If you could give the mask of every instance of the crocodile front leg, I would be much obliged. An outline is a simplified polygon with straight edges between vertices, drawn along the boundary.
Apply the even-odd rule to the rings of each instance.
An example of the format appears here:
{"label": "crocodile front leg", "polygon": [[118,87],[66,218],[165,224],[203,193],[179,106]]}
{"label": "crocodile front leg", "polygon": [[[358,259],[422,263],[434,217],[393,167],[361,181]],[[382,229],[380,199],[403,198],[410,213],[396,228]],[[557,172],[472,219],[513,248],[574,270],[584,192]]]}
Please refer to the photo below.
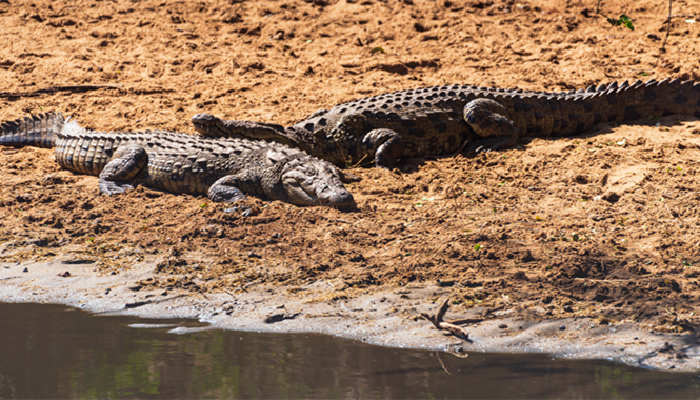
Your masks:
{"label": "crocodile front leg", "polygon": [[145,167],[147,163],[148,157],[145,150],[142,146],[134,144],[119,146],[114,154],[112,159],[105,165],[99,175],[99,187],[102,194],[109,195],[120,194],[133,187],[129,182],[133,182]]}
{"label": "crocodile front leg", "polygon": [[385,128],[381,128],[372,130],[364,136],[362,143],[374,150],[375,158],[375,164],[380,167],[391,168],[398,164],[403,152],[403,148],[401,144],[401,138],[399,134],[393,130]]}
{"label": "crocodile front leg", "polygon": [[491,151],[514,146],[518,142],[519,130],[515,123],[508,114],[507,109],[501,104],[495,100],[483,98],[479,98],[471,101],[466,104],[463,111],[464,119],[478,137],[485,139],[469,146],[467,153],[475,152],[478,153]]}
{"label": "crocodile front leg", "polygon": [[234,175],[229,175],[221,178],[214,182],[208,189],[208,198],[215,202],[236,202],[245,199],[245,194],[238,188],[241,184],[241,177]]}

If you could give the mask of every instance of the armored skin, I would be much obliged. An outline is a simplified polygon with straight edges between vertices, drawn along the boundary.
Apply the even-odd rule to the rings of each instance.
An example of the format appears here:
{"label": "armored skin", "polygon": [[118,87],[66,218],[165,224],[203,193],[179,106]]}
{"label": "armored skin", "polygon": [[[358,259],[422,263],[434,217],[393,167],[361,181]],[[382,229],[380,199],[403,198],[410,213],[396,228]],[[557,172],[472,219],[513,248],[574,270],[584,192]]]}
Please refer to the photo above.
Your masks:
{"label": "armored skin", "polygon": [[289,127],[273,124],[221,119],[209,114],[197,114],[192,120],[198,132],[208,137],[231,137],[272,140],[296,146],[311,154],[340,166],[377,164],[386,167],[399,166],[403,160],[414,158],[432,158],[466,151],[477,152],[511,146],[524,137],[571,136],[589,131],[599,123],[618,123],[646,120],[672,114],[700,117],[700,82],[667,79],[660,81],[611,83],[568,92],[553,93],[482,87],[460,84],[412,89],[351,101],[320,111]]}
{"label": "armored skin", "polygon": [[135,133],[103,133],[85,129],[73,120],[58,113],[48,113],[2,123],[0,127],[0,145],[19,147],[27,145],[54,148],[56,161],[63,167],[76,173],[98,176],[100,192],[109,195],[121,193],[137,184],[141,184],[174,193],[184,193],[207,196],[214,201],[233,202],[244,198],[248,194],[266,199],[279,200],[299,205],[323,205],[346,209],[355,208],[353,196],[344,188],[342,172],[331,163],[311,156],[298,149],[277,143],[236,138],[215,140],[191,135],[159,131],[150,131]]}

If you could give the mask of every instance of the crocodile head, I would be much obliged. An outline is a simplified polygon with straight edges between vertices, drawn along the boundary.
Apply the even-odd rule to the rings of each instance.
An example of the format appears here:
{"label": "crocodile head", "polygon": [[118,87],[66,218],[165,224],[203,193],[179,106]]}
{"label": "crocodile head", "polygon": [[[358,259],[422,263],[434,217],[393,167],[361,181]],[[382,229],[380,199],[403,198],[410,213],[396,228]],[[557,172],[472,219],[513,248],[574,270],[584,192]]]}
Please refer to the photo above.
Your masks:
{"label": "crocodile head", "polygon": [[336,166],[326,161],[304,154],[300,154],[282,159],[279,184],[287,201],[299,205],[323,205],[335,207],[341,209],[353,209],[357,207],[352,194],[343,186],[342,175]]}

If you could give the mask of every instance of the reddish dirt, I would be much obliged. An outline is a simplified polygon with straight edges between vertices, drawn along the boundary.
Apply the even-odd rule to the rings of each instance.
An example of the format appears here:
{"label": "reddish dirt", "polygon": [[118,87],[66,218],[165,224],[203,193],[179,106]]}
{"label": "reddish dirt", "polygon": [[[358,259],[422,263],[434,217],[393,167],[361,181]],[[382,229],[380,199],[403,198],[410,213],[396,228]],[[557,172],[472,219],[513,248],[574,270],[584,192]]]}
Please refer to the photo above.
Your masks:
{"label": "reddish dirt", "polygon": [[[642,125],[604,126],[589,136],[551,140],[537,139],[511,150],[469,158],[462,156],[427,161],[412,173],[363,167],[350,171],[363,179],[350,185],[360,209],[353,213],[250,199],[258,214],[245,219],[202,197],[167,194],[142,187],[124,196],[100,197],[96,179],[59,170],[50,150],[0,148],[0,260],[87,258],[99,260],[96,273],[116,273],[140,260],[153,260],[158,266],[144,284],[206,292],[244,290],[252,286],[273,283],[301,297],[306,283],[327,279],[336,289],[329,301],[418,282],[438,282],[452,292],[455,309],[482,306],[487,317],[497,310],[514,309],[520,315],[541,318],[593,316],[605,324],[630,319],[658,332],[691,332],[700,328],[700,162],[700,121],[673,116]],[[697,2],[674,0],[675,16],[665,52],[661,50],[667,2],[646,0],[605,1],[602,14],[632,16],[636,30],[612,26],[594,11],[596,1],[450,1],[390,0],[290,1],[67,2],[37,1],[0,3],[5,45],[0,50],[0,120],[16,119],[28,112],[61,111],[98,130],[162,129],[193,132],[189,117],[205,111],[230,119],[246,119],[289,124],[321,108],[359,97],[412,87],[456,82],[550,91],[571,89],[613,80],[683,77],[700,80],[700,27]],[[40,91],[55,85],[115,85],[83,93]]]}

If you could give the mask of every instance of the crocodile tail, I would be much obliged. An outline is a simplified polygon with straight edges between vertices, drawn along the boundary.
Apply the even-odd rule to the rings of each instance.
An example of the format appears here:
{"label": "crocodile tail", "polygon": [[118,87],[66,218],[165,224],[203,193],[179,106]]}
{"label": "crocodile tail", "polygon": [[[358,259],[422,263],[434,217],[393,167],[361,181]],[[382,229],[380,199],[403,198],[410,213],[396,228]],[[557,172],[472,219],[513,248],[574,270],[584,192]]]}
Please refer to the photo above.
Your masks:
{"label": "crocodile tail", "polygon": [[646,82],[638,81],[631,84],[624,82],[620,84],[616,82],[606,85],[602,85],[595,89],[595,93],[591,99],[594,104],[594,109],[604,116],[604,122],[614,122],[618,123],[639,120],[646,120],[669,115],[683,115],[698,116],[700,112],[700,83],[689,80],[685,81],[678,79],[665,79],[661,81],[651,80]]}
{"label": "crocodile tail", "polygon": [[60,113],[52,113],[39,114],[11,121],[7,121],[0,124],[0,145],[17,147],[30,146],[52,148],[55,146],[56,138],[63,128],[66,118]]}
{"label": "crocodile tail", "polygon": [[[665,79],[661,81],[652,80],[644,83],[636,82],[626,90],[635,92],[632,96],[621,96],[624,100],[621,105],[623,109],[623,118],[626,120],[640,118],[655,118],[667,115],[681,115],[700,116],[700,83],[690,80],[682,81],[678,79]],[[617,91],[620,95],[625,90]]]}
{"label": "crocodile tail", "polygon": [[[630,84],[626,81],[621,83],[615,82],[597,86],[592,85],[585,89],[556,96],[554,105],[560,108],[561,122],[559,127],[556,120],[551,130],[541,129],[546,134],[550,132],[554,135],[561,136],[585,132],[600,123],[612,123],[617,124],[625,122],[646,121],[669,115],[676,115],[700,117],[700,82],[690,80],[682,81],[678,79],[666,79],[661,81],[653,80],[645,82],[637,81]],[[539,128],[536,118],[529,123]]]}

